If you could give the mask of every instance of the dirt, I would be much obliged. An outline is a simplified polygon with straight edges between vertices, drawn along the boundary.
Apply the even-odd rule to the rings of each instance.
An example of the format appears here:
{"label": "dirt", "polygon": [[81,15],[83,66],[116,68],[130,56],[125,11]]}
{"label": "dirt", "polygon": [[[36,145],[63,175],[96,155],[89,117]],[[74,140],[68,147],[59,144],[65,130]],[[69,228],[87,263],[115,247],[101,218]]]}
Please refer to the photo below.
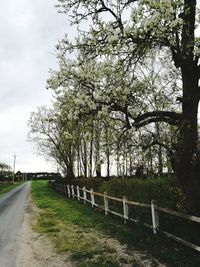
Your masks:
{"label": "dirt", "polygon": [[65,254],[60,254],[62,255],[57,254],[51,241],[45,236],[35,232],[31,229],[34,224],[40,210],[32,204],[30,197],[27,205],[23,223],[17,243],[17,253],[16,267],[75,267],[75,264],[70,261],[69,255]]}
{"label": "dirt", "polygon": [[121,244],[117,239],[111,238],[106,237],[105,235],[95,231],[89,231],[91,232],[87,232],[84,234],[88,237],[89,236],[94,238],[98,240],[98,244],[99,243],[103,244],[110,248],[113,248],[116,252],[116,259],[126,259],[126,265],[125,263],[119,266],[126,267],[135,267],[133,266],[142,267],[167,267],[166,265],[161,263],[156,259],[150,256],[150,254],[146,251],[140,251],[132,250],[128,249],[127,245],[125,244]]}

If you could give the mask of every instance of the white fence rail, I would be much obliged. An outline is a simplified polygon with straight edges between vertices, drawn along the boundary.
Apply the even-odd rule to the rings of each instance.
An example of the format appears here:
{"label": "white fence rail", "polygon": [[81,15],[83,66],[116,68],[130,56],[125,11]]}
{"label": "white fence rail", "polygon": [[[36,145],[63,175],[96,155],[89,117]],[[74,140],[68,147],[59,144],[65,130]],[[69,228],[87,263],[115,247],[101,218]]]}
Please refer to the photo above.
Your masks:
{"label": "white fence rail", "polygon": [[[152,225],[145,223],[143,223],[146,227],[151,228],[154,234],[157,234],[158,231],[165,235],[165,236],[185,245],[186,246],[200,252],[200,247],[172,234],[165,231],[160,231],[159,216],[159,212],[162,213],[168,214],[191,221],[198,223],[200,223],[200,219],[199,217],[187,215],[179,212],[164,208],[158,207],[156,201],[154,200],[151,201],[151,204],[146,204],[132,201],[128,200],[125,195],[122,199],[117,197],[109,196],[105,191],[104,194],[96,192],[94,192],[92,188],[89,190],[85,187],[79,189],[79,186],[67,185],[59,183],[55,183],[55,186],[51,186],[53,185],[52,181],[49,181],[49,186],[54,188],[57,191],[62,193],[70,198],[75,199],[75,197],[78,201],[83,200],[84,204],[90,203],[92,207],[97,207],[104,210],[106,216],[109,213],[123,218],[125,222],[129,220],[137,223],[139,219],[135,218],[131,218],[129,212],[129,206],[134,206],[142,208],[148,208],[151,212],[151,217]],[[109,206],[109,200],[116,201],[122,204],[123,213],[120,213],[111,209],[111,206]],[[103,205],[98,204],[95,200],[95,196],[101,197],[103,201],[102,200]]]}

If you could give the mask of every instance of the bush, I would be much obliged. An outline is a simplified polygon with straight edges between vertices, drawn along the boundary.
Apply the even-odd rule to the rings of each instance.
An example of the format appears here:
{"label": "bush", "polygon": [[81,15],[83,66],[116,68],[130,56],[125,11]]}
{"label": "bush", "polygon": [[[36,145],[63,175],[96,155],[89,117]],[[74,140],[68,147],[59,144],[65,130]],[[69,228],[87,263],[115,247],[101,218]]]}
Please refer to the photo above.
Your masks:
{"label": "bush", "polygon": [[127,180],[123,179],[113,179],[109,181],[103,183],[99,188],[99,192],[107,192],[110,196],[121,197],[126,196],[130,200],[149,204],[152,200],[156,200],[159,206],[181,211],[185,211],[185,200],[184,195],[175,177],[169,177],[165,178],[155,178],[143,180],[139,179],[133,179]]}
{"label": "bush", "polygon": [[130,200],[148,204],[150,204],[151,200],[156,200],[159,206],[176,210],[184,212],[186,211],[186,208],[184,195],[175,177],[171,176],[172,177],[153,178],[144,180],[140,179],[125,179],[113,178],[107,182],[102,178],[78,178],[67,180],[69,179],[57,179],[55,183],[60,183],[72,185],[82,187],[84,186],[88,189],[93,188],[94,191],[99,192],[107,192],[108,195],[123,198],[121,197],[125,196]]}

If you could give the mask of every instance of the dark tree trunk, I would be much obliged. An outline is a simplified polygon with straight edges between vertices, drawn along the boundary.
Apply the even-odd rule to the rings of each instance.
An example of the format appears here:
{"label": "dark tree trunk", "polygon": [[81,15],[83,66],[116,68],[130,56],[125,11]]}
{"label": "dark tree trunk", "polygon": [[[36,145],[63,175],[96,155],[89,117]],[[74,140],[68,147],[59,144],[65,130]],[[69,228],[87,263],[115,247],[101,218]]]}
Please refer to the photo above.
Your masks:
{"label": "dark tree trunk", "polygon": [[75,178],[74,171],[73,170],[73,166],[69,165],[67,167],[67,177],[71,179]]}
{"label": "dark tree trunk", "polygon": [[93,163],[93,129],[91,129],[91,134],[90,139],[91,137],[90,142],[90,148],[89,163],[89,175],[91,179],[92,175]]}
{"label": "dark tree trunk", "polygon": [[[161,177],[163,174],[163,159],[162,146],[160,145],[158,145],[158,175]],[[158,122],[155,123],[156,133],[158,140],[160,140],[160,126]]]}
{"label": "dark tree trunk", "polygon": [[67,157],[65,160],[66,172],[66,174],[67,178],[71,179],[75,178],[74,170],[74,166],[73,161],[70,160],[68,156]]}
{"label": "dark tree trunk", "polygon": [[178,54],[178,60],[174,57],[175,64],[181,67],[183,93],[182,104],[182,120],[180,128],[180,135],[176,158],[175,171],[181,185],[186,196],[189,212],[196,215],[200,215],[200,163],[198,147],[198,125],[197,120],[198,116],[199,90],[198,84],[199,80],[199,74],[198,59],[195,58],[194,51],[194,47],[195,39],[194,35],[195,27],[196,5],[196,0],[184,0],[183,23],[181,45],[181,49]]}
{"label": "dark tree trunk", "polygon": [[78,143],[77,150],[77,176],[79,177],[81,174],[81,168],[80,163],[81,165],[80,158],[80,147]]}
{"label": "dark tree trunk", "polygon": [[88,168],[87,161],[87,143],[84,139],[83,144],[84,153],[83,151],[84,155],[84,177],[87,178],[87,166]]}
{"label": "dark tree trunk", "polygon": [[199,99],[198,94],[199,89],[198,86],[198,76],[197,67],[192,60],[182,68],[183,92],[182,115],[183,118],[180,130],[180,138],[178,146],[176,161],[176,166],[175,171],[182,187],[185,193],[187,198],[188,208],[193,214],[200,215],[200,163],[198,147],[198,126],[197,122],[198,106]]}
{"label": "dark tree trunk", "polygon": [[158,148],[158,173],[160,177],[163,176],[163,157],[162,148],[160,145]]}
{"label": "dark tree trunk", "polygon": [[96,176],[100,178],[101,178],[101,168],[97,169],[96,170]]}
{"label": "dark tree trunk", "polygon": [[100,151],[100,146],[99,148],[100,144],[98,142],[98,148],[96,152],[96,163],[95,161],[96,169],[96,175],[97,177],[101,177],[102,176],[101,171],[101,166]]}
{"label": "dark tree trunk", "polygon": [[107,128],[106,131],[106,155],[107,169],[107,178],[110,178],[110,155],[109,140],[109,135],[108,137],[109,134]]}
{"label": "dark tree trunk", "polygon": [[[95,154],[96,152],[95,157],[95,161],[96,175],[97,177],[101,177],[101,165],[100,150],[100,137],[99,132],[96,132],[95,143],[95,147],[96,149]],[[97,127],[97,131],[99,130]]]}
{"label": "dark tree trunk", "polygon": [[120,175],[120,160],[119,151],[119,147],[117,143],[117,147],[116,156],[117,156],[116,159],[117,163],[116,161],[117,169],[117,177],[121,176]]}
{"label": "dark tree trunk", "polygon": [[153,174],[153,158],[152,151],[152,147],[150,147],[150,164],[149,162],[150,168],[150,174]]}
{"label": "dark tree trunk", "polygon": [[129,150],[129,171],[130,177],[132,177],[133,171],[132,157],[132,152],[130,148]]}
{"label": "dark tree trunk", "polygon": [[107,166],[107,177],[110,178],[110,151],[108,147],[106,150]]}

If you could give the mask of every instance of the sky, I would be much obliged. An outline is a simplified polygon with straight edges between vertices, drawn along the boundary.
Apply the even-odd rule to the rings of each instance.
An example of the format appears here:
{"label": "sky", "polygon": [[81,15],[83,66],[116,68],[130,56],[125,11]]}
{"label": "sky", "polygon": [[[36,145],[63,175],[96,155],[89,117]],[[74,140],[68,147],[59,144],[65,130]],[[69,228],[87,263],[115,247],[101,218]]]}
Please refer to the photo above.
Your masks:
{"label": "sky", "polygon": [[65,33],[72,34],[68,21],[67,16],[59,14],[54,6],[56,2],[52,0],[45,1],[37,0],[28,1],[26,0],[8,0],[0,2],[0,15],[1,19],[0,28],[0,121],[0,162],[4,162],[13,167],[14,157],[16,153],[16,165],[15,170],[25,172],[50,171],[56,171],[57,167],[55,162],[51,160],[46,160],[42,157],[37,155],[37,150],[35,146],[27,141],[28,128],[27,124],[31,111],[36,111],[37,106],[44,105],[51,105],[52,93],[45,89],[46,81],[49,76],[49,68],[55,69],[57,65],[57,60],[54,52],[57,41],[63,37]]}

